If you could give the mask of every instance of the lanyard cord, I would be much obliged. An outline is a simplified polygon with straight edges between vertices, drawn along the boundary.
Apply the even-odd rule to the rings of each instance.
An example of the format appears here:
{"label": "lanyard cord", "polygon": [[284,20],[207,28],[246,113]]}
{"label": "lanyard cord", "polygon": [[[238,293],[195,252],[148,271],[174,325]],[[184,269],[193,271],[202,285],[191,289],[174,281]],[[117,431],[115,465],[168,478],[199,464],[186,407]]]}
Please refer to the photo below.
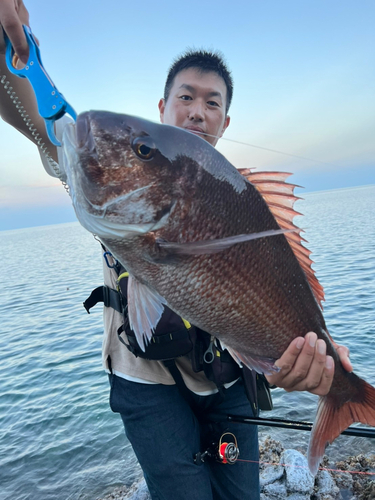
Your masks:
{"label": "lanyard cord", "polygon": [[[236,462],[249,463],[254,463],[271,466],[277,467],[277,466],[293,468],[304,469],[309,470],[308,466],[288,464],[286,463],[273,462],[249,460],[237,458]],[[318,470],[320,471],[324,471],[341,473],[346,474],[344,473],[363,475],[375,476],[375,472],[357,471],[355,470],[337,469],[323,467],[319,467]]]}
{"label": "lanyard cord", "polygon": [[221,137],[208,134],[203,134],[209,137],[211,137],[238,144],[250,147],[255,148],[274,153],[283,155],[300,159],[307,161],[335,167],[340,167],[339,165],[310,158],[289,153],[265,147],[260,146],[237,140],[224,137]]}
{"label": "lanyard cord", "polygon": [[36,128],[19,98],[8,80],[7,81],[6,75],[2,75],[0,71],[0,82],[3,86],[12,102],[34,138],[35,142],[37,146],[45,156],[47,160],[53,169],[55,173],[57,178],[60,180],[66,191],[69,195],[69,188],[67,184],[63,179],[58,165],[52,157],[47,145],[45,143]]}

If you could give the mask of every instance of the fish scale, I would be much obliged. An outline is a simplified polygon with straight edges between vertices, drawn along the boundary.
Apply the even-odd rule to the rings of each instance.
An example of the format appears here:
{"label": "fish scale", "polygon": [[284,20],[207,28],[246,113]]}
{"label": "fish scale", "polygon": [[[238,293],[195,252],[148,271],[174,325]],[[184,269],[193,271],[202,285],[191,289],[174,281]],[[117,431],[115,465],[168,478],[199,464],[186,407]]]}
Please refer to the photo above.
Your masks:
{"label": "fish scale", "polygon": [[[186,265],[181,269],[175,266],[159,271],[165,278],[148,276],[146,268],[140,271],[167,301],[169,306],[178,312],[183,311],[184,317],[203,329],[212,332],[225,342],[229,323],[231,332],[238,334],[244,351],[250,340],[250,351],[257,354],[266,355],[258,346],[262,346],[261,340],[265,334],[274,335],[278,341],[271,355],[276,359],[282,354],[293,338],[317,327],[315,322],[305,325],[298,318],[294,318],[294,308],[288,308],[287,293],[283,303],[280,299],[280,290],[275,287],[275,274],[265,273],[262,264],[265,257],[272,261],[283,252],[275,253],[275,243],[270,240],[261,240],[238,245],[220,254],[190,259],[191,263]],[[193,235],[196,240],[225,237],[236,232],[254,232],[259,230],[259,218],[254,216],[241,220],[237,226],[230,223],[235,213],[245,213],[250,196],[233,197],[235,203],[230,199],[227,205],[229,212],[225,218],[217,216],[212,224],[215,228],[219,228],[216,233],[207,231],[207,227],[203,227],[203,221],[210,220],[212,215],[220,206],[222,197],[216,188],[204,193],[206,203],[183,217],[176,211],[174,219],[182,221],[181,227],[196,227],[195,221],[200,221]],[[262,270],[262,274],[257,281],[252,280],[253,287],[249,287],[249,280],[246,275],[246,259],[257,262],[258,269]],[[292,261],[308,294],[312,295],[304,275],[296,265],[296,260],[283,236],[278,236],[281,247],[291,253]],[[190,298],[191,291],[185,284],[186,276],[200,276],[202,285],[198,291],[194,291],[194,297]],[[168,226],[157,233],[155,237],[162,237],[168,240],[177,236],[173,234],[175,224],[172,220]],[[231,306],[231,317],[225,312],[225,304],[234,296],[237,309]],[[232,278],[221,283],[220,277],[223,271]],[[202,184],[208,184],[205,178],[209,174],[203,173]],[[211,290],[215,290],[216,294],[208,301]],[[280,271],[285,260],[277,262]],[[172,286],[181,274],[177,288]],[[252,213],[256,213],[257,204],[253,203]],[[132,246],[134,255],[141,253],[136,251],[134,242]],[[210,193],[215,194],[213,203],[209,197]],[[131,268],[132,264],[128,259],[126,268]],[[261,322],[257,324],[253,320],[261,317]],[[270,291],[278,290],[277,298]],[[274,264],[268,263],[267,268],[271,270]],[[299,303],[299,293],[293,298]],[[111,241],[105,241],[106,245],[111,247]],[[310,302],[318,309],[314,299]],[[296,323],[300,323],[300,328],[293,327]],[[263,210],[269,215],[263,202]],[[286,315],[281,313],[286,310],[290,312]],[[254,248],[249,255],[250,245]],[[207,315],[207,309],[213,312]],[[289,279],[290,273],[284,275]],[[290,290],[288,282],[285,287]],[[205,213],[205,205],[209,213]],[[182,212],[184,207],[178,207]],[[215,181],[221,186],[222,182]],[[245,331],[246,337],[242,338]],[[195,191],[199,191],[199,185]]]}

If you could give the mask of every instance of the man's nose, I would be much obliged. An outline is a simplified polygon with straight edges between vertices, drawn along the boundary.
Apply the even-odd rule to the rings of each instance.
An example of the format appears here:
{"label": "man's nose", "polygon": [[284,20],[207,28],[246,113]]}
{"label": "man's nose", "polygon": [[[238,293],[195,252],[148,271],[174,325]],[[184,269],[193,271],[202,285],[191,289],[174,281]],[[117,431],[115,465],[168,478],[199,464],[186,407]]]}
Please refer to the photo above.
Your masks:
{"label": "man's nose", "polygon": [[204,103],[198,100],[194,100],[189,107],[189,110],[188,117],[190,120],[199,121],[203,121],[204,119]]}

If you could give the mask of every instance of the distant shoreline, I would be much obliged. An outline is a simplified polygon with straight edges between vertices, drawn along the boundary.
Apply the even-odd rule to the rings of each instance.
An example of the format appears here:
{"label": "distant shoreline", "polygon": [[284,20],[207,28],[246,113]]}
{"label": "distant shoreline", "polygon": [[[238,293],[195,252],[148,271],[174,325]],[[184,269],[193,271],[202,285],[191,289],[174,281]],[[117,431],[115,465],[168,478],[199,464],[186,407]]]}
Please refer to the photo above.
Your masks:
{"label": "distant shoreline", "polygon": [[[78,223],[73,209],[70,204],[65,204],[56,206],[39,206],[31,205],[16,207],[0,207],[0,232],[52,226],[66,224]],[[313,195],[325,192],[331,192],[344,191],[353,189],[363,189],[375,187],[375,184],[366,184],[364,185],[332,188],[326,189],[319,189],[311,191],[306,191],[304,187],[300,188],[296,187],[296,194],[303,197],[306,195]],[[31,222],[25,225],[25,214]],[[38,220],[43,222],[37,222]]]}

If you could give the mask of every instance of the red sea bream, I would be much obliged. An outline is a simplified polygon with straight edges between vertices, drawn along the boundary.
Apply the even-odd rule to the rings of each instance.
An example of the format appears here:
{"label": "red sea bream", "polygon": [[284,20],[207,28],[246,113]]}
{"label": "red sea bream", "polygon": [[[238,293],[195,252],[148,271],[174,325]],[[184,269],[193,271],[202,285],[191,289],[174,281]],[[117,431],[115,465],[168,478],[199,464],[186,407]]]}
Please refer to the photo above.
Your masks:
{"label": "red sea bream", "polygon": [[315,474],[326,446],[355,421],[375,426],[375,389],[355,374],[346,372],[341,365],[324,320],[321,307],[323,291],[312,269],[308,251],[301,243],[300,231],[293,223],[294,186],[285,182],[287,174],[267,172],[257,173],[246,170],[239,171],[208,143],[196,135],[174,127],[153,123],[134,117],[106,112],[93,111],[79,115],[76,126],[66,131],[64,141],[69,186],[77,216],[83,226],[97,236],[130,273],[128,296],[130,322],[141,346],[147,343],[162,313],[164,303],[191,323],[219,338],[237,360],[259,372],[270,373],[278,369],[273,365],[293,339],[312,330],[327,343],[327,351],[335,360],[335,375],[329,395],[321,398],[310,440],[308,455],[310,470]]}

